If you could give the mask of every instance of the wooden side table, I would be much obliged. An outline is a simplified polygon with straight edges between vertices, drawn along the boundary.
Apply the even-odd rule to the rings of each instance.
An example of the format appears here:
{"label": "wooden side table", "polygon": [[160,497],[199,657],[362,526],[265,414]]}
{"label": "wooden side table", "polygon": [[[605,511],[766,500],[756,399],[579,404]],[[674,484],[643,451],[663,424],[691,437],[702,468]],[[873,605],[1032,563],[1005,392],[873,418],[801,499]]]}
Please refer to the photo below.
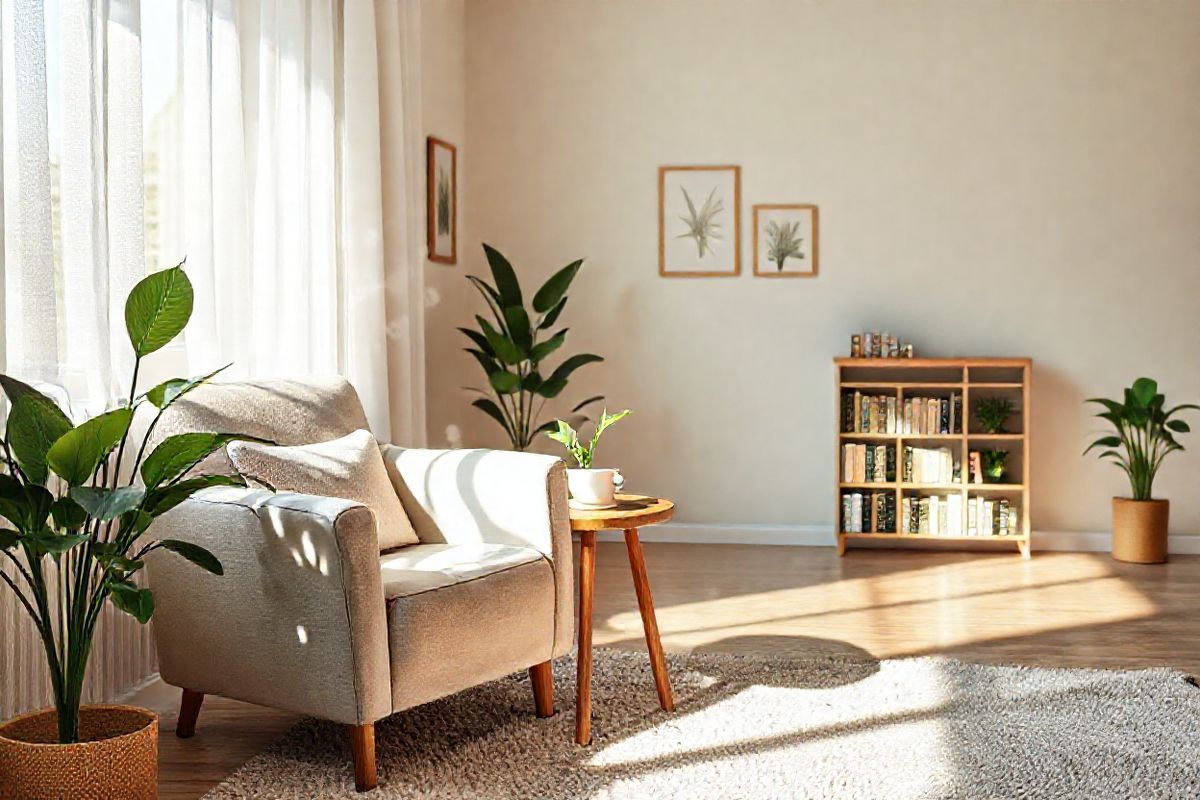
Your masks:
{"label": "wooden side table", "polygon": [[596,548],[596,530],[623,530],[636,593],[660,705],[664,710],[673,711],[673,699],[654,609],[638,528],[666,521],[673,516],[674,504],[666,499],[634,495],[618,495],[616,508],[596,510],[570,509],[571,529],[580,536],[581,550],[579,580],[579,633],[577,691],[576,742],[581,745],[589,744],[591,737],[591,697],[593,601]]}

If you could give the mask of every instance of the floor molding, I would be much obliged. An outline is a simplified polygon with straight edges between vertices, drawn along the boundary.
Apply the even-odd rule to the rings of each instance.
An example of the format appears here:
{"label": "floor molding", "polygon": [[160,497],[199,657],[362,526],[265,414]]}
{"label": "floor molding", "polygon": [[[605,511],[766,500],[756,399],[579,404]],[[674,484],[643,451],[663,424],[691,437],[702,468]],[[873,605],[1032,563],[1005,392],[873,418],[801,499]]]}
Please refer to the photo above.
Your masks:
{"label": "floor molding", "polygon": [[[642,541],[702,544],[733,544],[831,547],[835,544],[832,526],[815,525],[707,524],[679,522],[670,522],[641,530]],[[1085,532],[1065,531],[1035,531],[1033,535],[1033,549],[1037,551],[1110,552],[1111,538],[1108,531]],[[1169,552],[1175,554],[1200,554],[1200,535],[1171,535],[1168,544]],[[598,536],[599,541],[620,541],[623,535],[618,531],[601,531]]]}

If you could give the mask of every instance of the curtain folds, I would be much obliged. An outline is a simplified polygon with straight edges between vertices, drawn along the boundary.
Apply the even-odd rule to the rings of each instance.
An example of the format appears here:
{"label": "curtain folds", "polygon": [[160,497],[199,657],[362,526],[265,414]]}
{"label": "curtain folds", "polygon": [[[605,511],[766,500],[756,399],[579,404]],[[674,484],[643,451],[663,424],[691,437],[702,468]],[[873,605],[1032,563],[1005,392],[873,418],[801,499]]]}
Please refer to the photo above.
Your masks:
{"label": "curtain folds", "polygon": [[[421,184],[410,151],[419,149],[419,83],[387,75],[398,48],[419,45],[417,0],[373,4],[362,0],[180,0],[182,68],[180,101],[182,178],[177,191],[185,222],[181,239],[166,251],[185,253],[197,294],[195,320],[187,335],[189,370],[198,374],[231,360],[230,377],[266,377],[341,372],[358,390],[374,432],[380,439],[418,445],[424,438],[421,263],[418,239],[409,236],[412,188]],[[408,55],[409,69],[418,62],[419,50]]]}

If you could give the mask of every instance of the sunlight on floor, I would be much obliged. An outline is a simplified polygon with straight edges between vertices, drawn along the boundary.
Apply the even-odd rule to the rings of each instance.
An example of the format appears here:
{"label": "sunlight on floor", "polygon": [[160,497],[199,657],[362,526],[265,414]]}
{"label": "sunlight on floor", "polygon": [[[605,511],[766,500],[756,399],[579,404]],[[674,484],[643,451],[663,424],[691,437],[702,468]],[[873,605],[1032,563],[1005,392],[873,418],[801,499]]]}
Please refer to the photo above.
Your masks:
{"label": "sunlight on floor", "polygon": [[[1157,608],[1143,593],[1115,573],[1106,558],[1082,554],[1058,554],[1026,562],[988,558],[857,577],[846,577],[820,583],[658,607],[658,622],[666,648],[680,652],[740,636],[820,636],[858,646],[881,658],[998,639],[1112,623],[1152,616]],[[633,610],[609,616],[595,634],[598,645],[641,637],[641,617]],[[913,637],[914,624],[919,626],[920,637]]]}
{"label": "sunlight on floor", "polygon": [[[884,670],[854,683],[832,688],[800,688],[754,685],[693,712],[680,715],[602,749],[587,762],[590,773],[622,773],[610,788],[614,798],[649,789],[647,781],[669,785],[737,786],[751,796],[770,796],[771,788],[796,777],[803,765],[825,765],[825,769],[802,769],[806,793],[815,796],[865,797],[885,785],[891,798],[927,797],[937,793],[940,781],[955,768],[940,719],[951,700],[940,670],[930,664],[901,663],[885,665]],[[837,769],[839,752],[872,753],[871,759],[855,759],[856,770]],[[623,777],[636,771],[637,778]]]}

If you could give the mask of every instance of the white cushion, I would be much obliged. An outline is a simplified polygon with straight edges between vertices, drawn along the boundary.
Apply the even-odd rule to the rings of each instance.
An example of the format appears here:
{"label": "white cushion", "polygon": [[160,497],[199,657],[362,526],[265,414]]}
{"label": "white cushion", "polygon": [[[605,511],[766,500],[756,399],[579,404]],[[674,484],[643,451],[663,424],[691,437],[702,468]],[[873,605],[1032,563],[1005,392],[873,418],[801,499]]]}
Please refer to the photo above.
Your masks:
{"label": "white cushion", "polygon": [[407,547],[380,557],[381,571],[385,598],[390,600],[469,581],[525,564],[543,560],[543,554],[531,548],[479,542],[462,544],[424,544]]}
{"label": "white cushion", "polygon": [[267,445],[249,442],[236,442],[228,446],[228,455],[237,470],[247,477],[267,484],[278,490],[318,496],[341,498],[361,503],[375,514],[380,551],[417,543],[418,538],[389,479],[377,442],[368,430],[359,430],[340,438],[315,444],[287,446]]}

